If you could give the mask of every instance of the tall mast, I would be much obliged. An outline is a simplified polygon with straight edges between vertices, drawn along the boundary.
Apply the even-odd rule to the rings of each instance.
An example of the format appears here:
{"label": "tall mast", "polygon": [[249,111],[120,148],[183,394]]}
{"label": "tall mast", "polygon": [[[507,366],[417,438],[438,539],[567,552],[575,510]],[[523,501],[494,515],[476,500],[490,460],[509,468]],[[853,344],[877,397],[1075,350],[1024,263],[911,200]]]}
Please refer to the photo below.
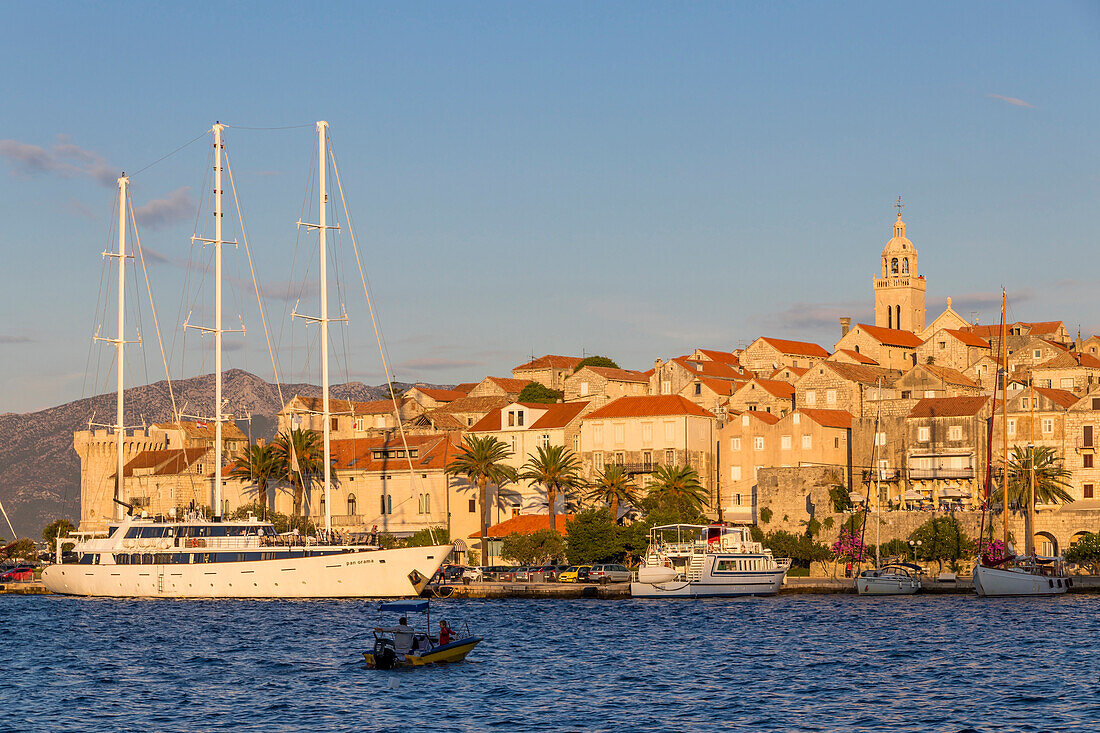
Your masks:
{"label": "tall mast", "polygon": [[323,436],[325,523],[326,536],[331,532],[331,511],[330,488],[331,479],[330,436],[331,421],[330,416],[329,381],[328,326],[326,207],[327,203],[326,180],[326,138],[327,122],[319,120],[316,124],[318,136],[318,159],[319,227],[320,287],[320,316],[321,338]]}
{"label": "tall mast", "polygon": [[123,506],[119,502],[123,501],[124,475],[124,443],[125,433],[124,410],[124,381],[125,309],[126,210],[128,178],[123,175],[118,180],[119,195],[118,244],[118,318],[116,348],[117,352],[116,360],[117,368],[116,426],[117,456],[115,498],[115,509],[116,519],[120,520],[124,519]]}
{"label": "tall mast", "polygon": [[1036,457],[1035,438],[1035,404],[1037,396],[1032,383],[1030,404],[1031,410],[1031,433],[1029,490],[1027,514],[1027,522],[1025,530],[1025,554],[1030,555],[1034,553],[1034,523],[1035,517],[1034,513],[1035,491],[1035,461]]}
{"label": "tall mast", "polygon": [[881,391],[882,381],[880,377],[877,385],[876,426],[872,454],[872,468],[875,478],[875,501],[876,523],[876,538],[875,547],[876,551],[875,560],[876,558],[875,569],[879,568],[881,564],[880,549],[881,540],[880,539],[881,521],[880,504],[880,471],[874,457],[876,452],[878,440],[878,432],[880,420],[881,403],[882,399]]}
{"label": "tall mast", "polygon": [[222,515],[222,464],[223,460],[222,423],[222,289],[222,187],[221,183],[223,146],[221,137],[224,126],[218,122],[213,126],[215,155],[214,179],[215,225],[215,321],[213,330],[215,341],[215,470],[213,500],[213,516],[216,522]]}
{"label": "tall mast", "polygon": [[1008,513],[1009,509],[1008,486],[1009,479],[1008,470],[1007,402],[1007,383],[1009,376],[1008,364],[1007,333],[1006,319],[1007,315],[1007,300],[1006,291],[1002,289],[1001,339],[1003,376],[1002,381],[1002,411],[1003,463],[1003,532],[1007,553],[1008,537]]}

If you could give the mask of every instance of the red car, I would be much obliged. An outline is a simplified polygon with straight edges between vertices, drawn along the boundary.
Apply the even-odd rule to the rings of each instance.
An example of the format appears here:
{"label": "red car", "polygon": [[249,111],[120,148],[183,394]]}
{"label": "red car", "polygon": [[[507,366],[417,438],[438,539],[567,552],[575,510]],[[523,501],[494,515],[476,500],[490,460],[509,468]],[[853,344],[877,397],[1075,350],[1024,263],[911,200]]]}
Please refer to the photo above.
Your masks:
{"label": "red car", "polygon": [[30,581],[34,579],[34,568],[31,566],[17,566],[0,573],[0,582]]}

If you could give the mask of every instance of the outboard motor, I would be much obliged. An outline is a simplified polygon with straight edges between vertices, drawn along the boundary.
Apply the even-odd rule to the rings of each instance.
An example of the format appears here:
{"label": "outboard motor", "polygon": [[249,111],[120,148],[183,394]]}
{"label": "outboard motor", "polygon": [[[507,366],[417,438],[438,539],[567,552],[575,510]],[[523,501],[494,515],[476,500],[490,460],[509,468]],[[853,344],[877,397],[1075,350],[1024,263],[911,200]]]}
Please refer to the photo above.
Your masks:
{"label": "outboard motor", "polygon": [[386,639],[376,639],[373,652],[375,669],[386,670],[392,669],[395,665],[396,659],[396,653],[392,644]]}

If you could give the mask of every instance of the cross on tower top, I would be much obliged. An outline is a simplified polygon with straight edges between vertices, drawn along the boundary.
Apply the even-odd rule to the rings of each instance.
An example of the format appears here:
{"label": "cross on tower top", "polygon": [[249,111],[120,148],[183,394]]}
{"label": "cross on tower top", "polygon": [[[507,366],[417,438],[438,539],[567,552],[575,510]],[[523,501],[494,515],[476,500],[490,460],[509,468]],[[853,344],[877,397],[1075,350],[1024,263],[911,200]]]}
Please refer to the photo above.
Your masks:
{"label": "cross on tower top", "polygon": [[901,196],[899,194],[897,201],[894,206],[897,210],[897,216],[900,220],[902,210],[904,207]]}

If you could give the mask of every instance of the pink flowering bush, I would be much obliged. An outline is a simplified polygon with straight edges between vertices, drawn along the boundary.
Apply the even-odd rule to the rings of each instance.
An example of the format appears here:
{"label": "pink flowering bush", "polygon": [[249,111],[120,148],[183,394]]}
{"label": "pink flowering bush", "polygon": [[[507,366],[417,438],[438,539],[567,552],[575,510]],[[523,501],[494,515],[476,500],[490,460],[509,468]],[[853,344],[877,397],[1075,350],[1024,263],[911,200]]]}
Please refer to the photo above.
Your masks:
{"label": "pink flowering bush", "polygon": [[838,562],[858,563],[868,558],[868,550],[857,533],[842,529],[837,540],[832,547],[833,554]]}
{"label": "pink flowering bush", "polygon": [[983,539],[978,541],[977,546],[977,554],[985,562],[996,562],[1002,560],[1007,556],[1005,543],[1000,540],[990,540]]}

